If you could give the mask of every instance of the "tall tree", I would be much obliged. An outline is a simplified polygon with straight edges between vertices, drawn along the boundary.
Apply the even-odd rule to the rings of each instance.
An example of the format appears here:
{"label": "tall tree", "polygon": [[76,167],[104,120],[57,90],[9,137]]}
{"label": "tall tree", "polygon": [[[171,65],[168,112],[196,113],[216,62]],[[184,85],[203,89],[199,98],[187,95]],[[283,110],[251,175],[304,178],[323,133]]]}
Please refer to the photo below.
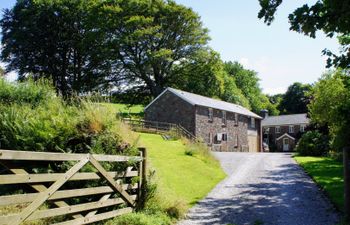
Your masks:
{"label": "tall tree", "polygon": [[233,77],[235,81],[236,85],[241,91],[246,98],[248,99],[250,107],[254,112],[259,113],[263,109],[269,109],[270,114],[274,115],[278,114],[278,110],[277,110],[275,105],[270,102],[266,95],[263,94],[259,83],[259,79],[256,72],[252,70],[245,69],[242,65],[237,62],[225,62],[225,69],[229,76]]}
{"label": "tall tree", "polygon": [[[324,49],[324,54],[331,56],[328,60],[328,67],[333,65],[337,67],[350,68],[350,19],[350,0],[319,0],[311,6],[306,3],[297,9],[289,15],[290,29],[297,32],[307,35],[314,38],[316,37],[316,32],[320,30],[324,32],[327,36],[331,37],[335,35],[339,35],[339,40],[342,47],[341,55],[334,54],[328,50]],[[278,8],[282,3],[283,0],[259,0],[261,7],[258,18],[263,19],[269,26],[274,19],[274,16]]]}
{"label": "tall tree", "polygon": [[203,26],[199,16],[191,9],[178,4],[173,1],[155,0],[119,0],[117,9],[114,4],[106,3],[105,11],[98,17],[104,25],[109,38],[107,42],[115,59],[119,61],[123,68],[120,81],[129,84],[129,88],[136,88],[145,87],[154,97],[161,93],[165,87],[171,85],[173,67],[196,57],[197,52],[207,45],[209,39],[207,30]]}
{"label": "tall tree", "polygon": [[69,95],[72,91],[81,92],[107,88],[112,84],[119,87],[123,87],[124,91],[138,91],[155,96],[159,94],[165,86],[171,86],[171,72],[175,64],[180,64],[182,60],[190,58],[198,51],[207,45],[208,38],[207,31],[203,26],[199,16],[190,9],[171,1],[158,0],[18,0],[14,8],[5,10],[4,16],[0,22],[2,29],[2,60],[9,63],[7,70],[18,70],[20,80],[30,75],[36,79],[42,77],[48,77],[52,79],[56,88],[64,95]]}
{"label": "tall tree", "polygon": [[32,75],[34,79],[42,77],[47,77],[51,78],[56,88],[64,95],[66,95],[73,90],[79,92],[92,89],[102,84],[105,78],[111,71],[111,67],[105,58],[101,47],[102,37],[92,22],[95,20],[90,12],[96,1],[92,0],[22,0],[17,2],[14,8],[5,10],[4,15],[0,23],[2,28],[2,50],[1,59],[9,63],[6,71],[17,70],[19,74],[19,79],[24,79],[27,75]]}
{"label": "tall tree", "polygon": [[286,92],[283,96],[281,101],[278,106],[279,111],[280,110],[281,114],[289,114],[306,113],[308,112],[307,105],[309,104],[310,100],[308,93],[311,89],[311,85],[307,84],[303,84],[298,82],[295,82],[295,83],[289,86]]}

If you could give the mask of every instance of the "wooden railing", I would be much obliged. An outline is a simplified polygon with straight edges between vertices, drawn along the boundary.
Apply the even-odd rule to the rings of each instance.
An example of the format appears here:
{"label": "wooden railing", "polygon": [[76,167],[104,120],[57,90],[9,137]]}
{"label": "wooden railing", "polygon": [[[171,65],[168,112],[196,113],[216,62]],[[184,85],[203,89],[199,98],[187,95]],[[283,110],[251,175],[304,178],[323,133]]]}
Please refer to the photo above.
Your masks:
{"label": "wooden railing", "polygon": [[[0,208],[4,206],[18,208],[19,212],[0,216],[0,224],[9,224],[14,225],[33,220],[43,219],[56,224],[88,224],[132,212],[141,194],[141,184],[145,182],[146,166],[143,156],[147,153],[142,147],[140,155],[133,157],[129,156],[86,154],[52,153],[5,150],[0,150]],[[109,171],[105,169],[106,165],[110,168],[120,168],[116,171]]]}
{"label": "wooden railing", "polygon": [[173,131],[179,136],[183,136],[193,141],[200,141],[197,137],[180,125],[171,123],[154,121],[140,120],[124,118],[123,122],[127,123],[134,130],[139,131],[143,131],[159,133],[164,133],[168,132],[172,130]]}

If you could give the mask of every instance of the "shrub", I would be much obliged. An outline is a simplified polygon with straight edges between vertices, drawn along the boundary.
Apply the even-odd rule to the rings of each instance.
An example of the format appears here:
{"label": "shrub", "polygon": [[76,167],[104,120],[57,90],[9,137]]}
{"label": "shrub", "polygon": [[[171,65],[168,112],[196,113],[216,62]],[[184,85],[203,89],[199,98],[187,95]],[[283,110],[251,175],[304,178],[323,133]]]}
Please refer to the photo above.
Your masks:
{"label": "shrub", "polygon": [[328,152],[329,148],[329,139],[326,135],[322,135],[321,133],[316,130],[312,131],[309,131],[304,134],[299,141],[296,147],[296,150],[300,155],[305,156],[320,156],[324,155]]}

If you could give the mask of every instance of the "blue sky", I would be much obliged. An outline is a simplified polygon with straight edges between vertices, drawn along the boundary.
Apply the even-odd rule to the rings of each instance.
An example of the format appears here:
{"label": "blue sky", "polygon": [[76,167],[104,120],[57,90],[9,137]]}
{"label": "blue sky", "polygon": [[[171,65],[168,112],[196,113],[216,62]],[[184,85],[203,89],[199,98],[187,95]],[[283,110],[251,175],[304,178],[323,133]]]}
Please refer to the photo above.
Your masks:
{"label": "blue sky", "polygon": [[[288,14],[296,8],[306,2],[311,3],[316,2],[309,0],[302,0],[284,1],[277,14],[276,19],[272,25],[268,26],[258,19],[257,15],[260,8],[257,0],[240,1],[236,0],[175,0],[177,2],[190,7],[200,15],[205,27],[209,28],[211,37],[210,46],[220,53],[223,60],[239,61],[247,68],[257,71],[264,92],[272,94],[284,92],[289,85],[296,81],[304,83],[312,83],[316,81],[326,69],[325,64],[326,58],[322,56],[321,52],[325,47],[335,51],[339,48],[336,39],[331,39],[326,37],[320,32],[315,40],[300,34],[289,30],[289,26],[287,18]],[[7,8],[14,6],[15,0],[2,0],[0,3],[0,8]]]}

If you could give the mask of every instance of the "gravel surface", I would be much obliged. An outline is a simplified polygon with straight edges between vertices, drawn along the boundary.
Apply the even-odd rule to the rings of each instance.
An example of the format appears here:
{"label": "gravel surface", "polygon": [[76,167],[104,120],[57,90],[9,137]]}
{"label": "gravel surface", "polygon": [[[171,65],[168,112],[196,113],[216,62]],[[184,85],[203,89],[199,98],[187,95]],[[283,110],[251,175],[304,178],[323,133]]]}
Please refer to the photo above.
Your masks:
{"label": "gravel surface", "polygon": [[211,224],[260,225],[333,225],[339,221],[339,215],[315,184],[296,163],[289,153],[232,153],[214,152],[215,156],[219,159],[224,170],[229,176],[220,183],[210,192],[206,198],[190,209],[186,220],[180,221],[179,225]]}

